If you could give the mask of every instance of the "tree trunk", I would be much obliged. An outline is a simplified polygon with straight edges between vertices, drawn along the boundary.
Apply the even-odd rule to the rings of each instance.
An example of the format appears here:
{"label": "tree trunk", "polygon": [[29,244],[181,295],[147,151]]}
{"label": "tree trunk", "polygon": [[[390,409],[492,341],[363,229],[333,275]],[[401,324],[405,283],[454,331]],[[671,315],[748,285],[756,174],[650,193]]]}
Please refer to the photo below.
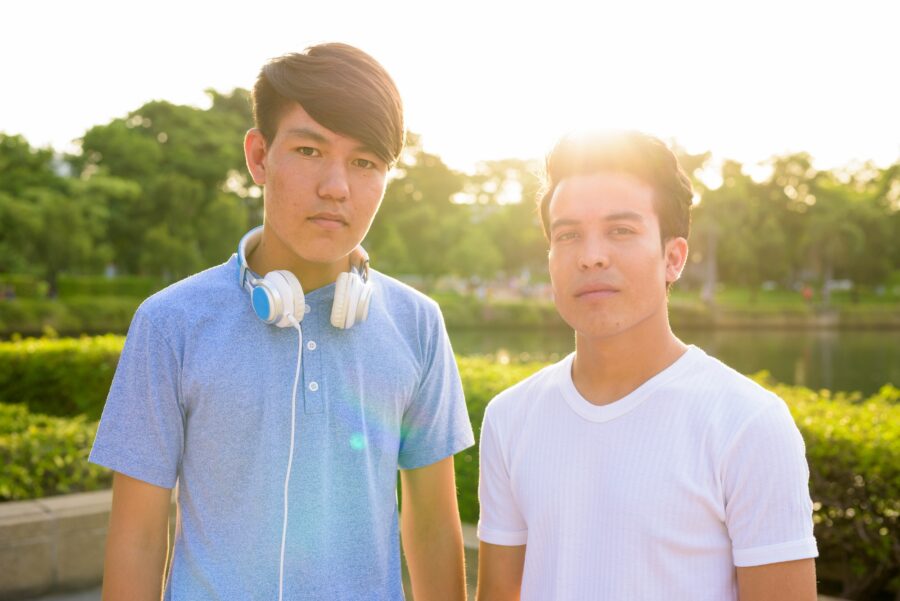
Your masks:
{"label": "tree trunk", "polygon": [[717,249],[717,235],[714,227],[710,227],[707,236],[707,246],[706,269],[705,280],[701,296],[702,299],[708,307],[712,308],[715,303],[715,292],[717,284],[717,259],[716,255]]}
{"label": "tree trunk", "polygon": [[831,294],[831,282],[833,274],[833,268],[831,258],[826,256],[825,258],[824,273],[824,278],[822,295],[823,301],[823,307],[826,309],[830,308]]}

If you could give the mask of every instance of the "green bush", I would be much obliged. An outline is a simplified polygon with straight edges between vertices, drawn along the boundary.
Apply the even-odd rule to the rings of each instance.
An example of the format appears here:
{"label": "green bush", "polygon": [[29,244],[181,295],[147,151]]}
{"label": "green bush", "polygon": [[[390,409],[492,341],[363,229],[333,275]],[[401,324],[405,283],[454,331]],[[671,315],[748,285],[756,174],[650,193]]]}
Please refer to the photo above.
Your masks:
{"label": "green bush", "polygon": [[848,598],[868,598],[886,589],[897,591],[900,584],[900,406],[896,403],[899,391],[891,386],[884,386],[879,393],[860,403],[851,398],[836,399],[827,391],[814,392],[804,388],[775,385],[773,390],[786,400],[805,440],[811,477],[810,485],[814,506],[814,518],[820,554],[820,572],[841,581],[844,587],[841,595]]}
{"label": "green bush", "polygon": [[106,336],[59,339],[28,339],[0,343],[0,403],[22,403],[32,411],[60,416],[72,416],[82,414],[94,419],[99,418],[124,341],[122,336],[106,335]]}
{"label": "green bush", "polygon": [[16,298],[42,298],[47,295],[48,285],[38,276],[26,274],[0,274],[0,289],[7,287],[12,289]]}
{"label": "green bush", "polygon": [[[457,361],[465,393],[469,416],[478,442],[485,408],[488,402],[496,395],[540,369],[544,365],[539,363],[510,364],[505,365],[479,357],[458,357]],[[455,461],[460,513],[464,522],[477,523],[479,510],[477,495],[479,455],[477,444],[456,456]]]}
{"label": "green bush", "polygon": [[156,278],[137,276],[118,276],[111,278],[100,276],[60,276],[58,280],[58,291],[60,298],[87,297],[128,297],[140,299],[146,298],[163,287],[163,282]]}
{"label": "green bush", "polygon": [[453,294],[436,294],[432,296],[439,304],[447,326],[451,328],[474,328],[495,327],[499,328],[522,327],[567,327],[559,316],[551,302],[526,299],[518,300],[482,300],[470,295],[466,296]]}
{"label": "green bush", "polygon": [[97,423],[89,421],[83,416],[72,418],[58,418],[29,412],[25,405],[0,404],[0,462],[4,467],[0,475],[0,501],[25,500],[54,495],[102,489],[110,486],[111,474],[107,469],[91,464],[87,461],[92,441],[96,433]]}
{"label": "green bush", "polygon": [[65,300],[53,299],[18,299],[10,301],[0,301],[0,334],[39,335],[49,329],[64,335],[74,335],[102,333],[125,333],[135,312],[142,299],[127,297],[78,297]]}

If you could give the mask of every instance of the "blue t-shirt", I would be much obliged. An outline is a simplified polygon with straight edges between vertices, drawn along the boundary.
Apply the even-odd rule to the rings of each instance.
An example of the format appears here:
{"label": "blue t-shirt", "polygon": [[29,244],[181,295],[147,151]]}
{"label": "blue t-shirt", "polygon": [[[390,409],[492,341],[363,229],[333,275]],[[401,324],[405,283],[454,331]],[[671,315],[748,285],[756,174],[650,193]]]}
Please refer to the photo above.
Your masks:
{"label": "blue t-shirt", "polygon": [[[284,485],[290,442],[291,396],[298,350],[298,331],[265,324],[254,315],[247,292],[238,283],[238,261],[234,255],[229,261],[170,286],[143,302],[132,321],[90,457],[91,461],[163,488],[178,486],[179,517],[165,599],[277,599]],[[369,275],[375,288],[368,319],[348,330],[335,329],[329,322],[334,284],[306,294],[307,312],[301,323],[303,334],[302,370],[297,390],[295,448],[289,488],[289,516],[284,563],[284,599],[402,599],[396,491],[397,470],[427,466],[474,444],[455,361],[437,304],[422,294],[374,270]]]}

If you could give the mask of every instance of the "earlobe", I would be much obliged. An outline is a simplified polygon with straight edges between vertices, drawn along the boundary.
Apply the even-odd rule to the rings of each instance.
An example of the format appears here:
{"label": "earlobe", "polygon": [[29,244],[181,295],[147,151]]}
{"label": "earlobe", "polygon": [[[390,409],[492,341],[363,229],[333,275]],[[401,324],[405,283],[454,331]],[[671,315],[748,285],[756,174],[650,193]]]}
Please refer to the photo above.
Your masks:
{"label": "earlobe", "polygon": [[266,177],[265,164],[265,159],[267,150],[265,138],[260,130],[256,128],[252,128],[246,133],[244,143],[245,160],[249,171],[253,180],[256,185],[264,185]]}

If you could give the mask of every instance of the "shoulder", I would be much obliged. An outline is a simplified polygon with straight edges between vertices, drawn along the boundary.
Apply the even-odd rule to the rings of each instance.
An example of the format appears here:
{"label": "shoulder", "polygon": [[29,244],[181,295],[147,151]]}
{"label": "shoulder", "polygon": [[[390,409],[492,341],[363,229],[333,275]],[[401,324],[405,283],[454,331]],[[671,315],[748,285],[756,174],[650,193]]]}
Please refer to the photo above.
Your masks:
{"label": "shoulder", "polygon": [[686,372],[685,376],[672,383],[673,388],[681,388],[680,392],[716,415],[720,418],[724,415],[730,415],[738,419],[747,419],[766,409],[776,405],[784,405],[783,401],[775,394],[754,381],[696,347],[691,347],[690,352],[694,354],[690,369]]}
{"label": "shoulder", "polygon": [[237,283],[236,269],[231,258],[228,262],[215,266],[176,282],[157,292],[142,302],[135,315],[135,321],[144,321],[163,331],[176,331],[189,324],[197,322],[220,313],[225,303],[233,303],[243,292]]}
{"label": "shoulder", "polygon": [[687,412],[698,427],[705,432],[704,437],[719,453],[724,453],[743,438],[795,437],[796,428],[786,403],[774,393],[699,349],[691,348],[697,356],[684,376],[670,383],[668,393],[691,409]]}
{"label": "shoulder", "polygon": [[559,380],[566,376],[571,366],[571,355],[558,362],[547,366],[500,393],[490,401],[486,407],[484,421],[495,425],[515,428],[517,424],[522,425],[530,412],[540,404],[559,397]]}
{"label": "shoulder", "polygon": [[405,313],[419,313],[433,317],[440,317],[440,310],[437,302],[418,290],[407,284],[376,270],[370,270],[370,278],[375,290],[376,298],[380,298],[390,310]]}
{"label": "shoulder", "polygon": [[369,319],[378,324],[380,328],[394,334],[398,335],[416,349],[417,355],[430,354],[438,343],[446,334],[444,323],[440,308],[436,301],[408,285],[382,273],[372,270],[369,275],[374,288]]}

